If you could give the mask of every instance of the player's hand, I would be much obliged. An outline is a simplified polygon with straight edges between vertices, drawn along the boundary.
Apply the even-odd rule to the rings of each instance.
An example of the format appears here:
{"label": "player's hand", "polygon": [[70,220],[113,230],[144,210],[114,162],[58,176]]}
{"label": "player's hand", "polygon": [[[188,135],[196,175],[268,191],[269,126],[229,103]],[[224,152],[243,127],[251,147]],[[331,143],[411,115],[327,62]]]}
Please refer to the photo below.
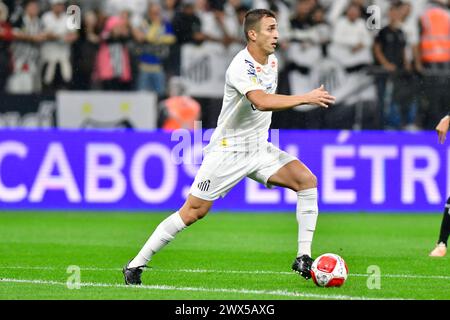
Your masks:
{"label": "player's hand", "polygon": [[320,87],[312,91],[308,94],[309,98],[309,104],[321,106],[320,107],[328,108],[328,105],[333,104],[334,104],[336,99],[335,97],[331,95],[325,90],[323,85],[320,86]]}
{"label": "player's hand", "polygon": [[446,115],[448,116],[446,116],[440,120],[439,124],[436,126],[436,130],[438,134],[439,139],[439,143],[443,144],[445,142],[447,133],[449,128],[450,120],[450,116]]}

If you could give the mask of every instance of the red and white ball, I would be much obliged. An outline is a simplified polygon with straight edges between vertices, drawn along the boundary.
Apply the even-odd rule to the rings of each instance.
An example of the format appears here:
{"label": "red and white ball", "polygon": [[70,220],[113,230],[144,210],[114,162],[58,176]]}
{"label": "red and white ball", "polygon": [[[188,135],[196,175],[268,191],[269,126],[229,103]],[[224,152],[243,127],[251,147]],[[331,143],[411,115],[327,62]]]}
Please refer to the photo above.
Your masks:
{"label": "red and white ball", "polygon": [[339,287],[343,285],[347,278],[348,274],[348,268],[343,258],[338,255],[330,253],[327,253],[322,255],[315,259],[312,265],[311,270],[311,275],[314,283],[321,287]]}

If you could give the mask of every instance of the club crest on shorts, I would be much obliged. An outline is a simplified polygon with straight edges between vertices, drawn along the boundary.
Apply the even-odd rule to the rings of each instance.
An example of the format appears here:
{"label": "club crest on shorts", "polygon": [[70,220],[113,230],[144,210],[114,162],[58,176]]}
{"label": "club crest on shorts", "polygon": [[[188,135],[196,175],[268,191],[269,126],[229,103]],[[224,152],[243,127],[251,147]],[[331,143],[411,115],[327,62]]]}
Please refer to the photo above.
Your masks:
{"label": "club crest on shorts", "polygon": [[198,182],[198,187],[201,191],[205,192],[203,191],[208,191],[210,186],[210,180],[206,180],[204,181],[203,181],[199,183]]}

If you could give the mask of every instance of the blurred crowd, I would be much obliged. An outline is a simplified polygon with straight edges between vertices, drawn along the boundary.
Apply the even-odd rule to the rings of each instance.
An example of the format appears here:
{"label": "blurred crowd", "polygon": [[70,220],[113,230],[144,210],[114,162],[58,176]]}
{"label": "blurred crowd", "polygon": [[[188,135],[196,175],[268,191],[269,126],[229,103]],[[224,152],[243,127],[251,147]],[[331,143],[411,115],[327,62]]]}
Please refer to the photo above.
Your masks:
{"label": "blurred crowd", "polygon": [[[168,82],[180,75],[180,47],[187,43],[200,44],[206,41],[220,42],[225,46],[236,43],[245,45],[242,23],[246,12],[252,8],[269,8],[277,14],[280,34],[278,54],[282,62],[282,75],[294,70],[303,74],[310,72],[311,65],[327,57],[339,62],[349,72],[367,70],[373,77],[377,88],[379,128],[410,129],[431,129],[450,106],[449,76],[450,72],[450,26],[449,5],[446,0],[391,1],[387,0],[104,0],[81,0],[75,1],[53,0],[0,0],[0,92],[17,93],[46,93],[61,89],[74,90],[153,90],[161,100],[169,95]],[[67,8],[74,3],[82,9],[79,29],[73,20],[74,28],[67,28],[67,19],[74,19],[66,14]],[[282,93],[289,93],[289,85],[281,86]]]}

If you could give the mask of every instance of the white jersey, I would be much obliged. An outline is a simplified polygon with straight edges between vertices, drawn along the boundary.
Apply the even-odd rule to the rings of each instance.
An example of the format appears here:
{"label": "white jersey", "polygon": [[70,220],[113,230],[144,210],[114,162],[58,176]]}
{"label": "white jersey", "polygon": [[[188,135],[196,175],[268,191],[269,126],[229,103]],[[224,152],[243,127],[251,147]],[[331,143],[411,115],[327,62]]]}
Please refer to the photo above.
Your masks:
{"label": "white jersey", "polygon": [[277,58],[273,54],[268,57],[268,64],[262,65],[255,61],[246,48],[238,53],[232,61],[226,72],[226,78],[223,102],[222,107],[217,126],[211,138],[210,143],[205,150],[208,151],[216,150],[231,151],[247,151],[256,149],[267,142],[268,136],[268,132],[271,122],[272,112],[263,112],[256,109],[246,97],[247,93],[254,90],[262,90],[267,93],[272,94],[276,92],[278,77],[278,63]]}

